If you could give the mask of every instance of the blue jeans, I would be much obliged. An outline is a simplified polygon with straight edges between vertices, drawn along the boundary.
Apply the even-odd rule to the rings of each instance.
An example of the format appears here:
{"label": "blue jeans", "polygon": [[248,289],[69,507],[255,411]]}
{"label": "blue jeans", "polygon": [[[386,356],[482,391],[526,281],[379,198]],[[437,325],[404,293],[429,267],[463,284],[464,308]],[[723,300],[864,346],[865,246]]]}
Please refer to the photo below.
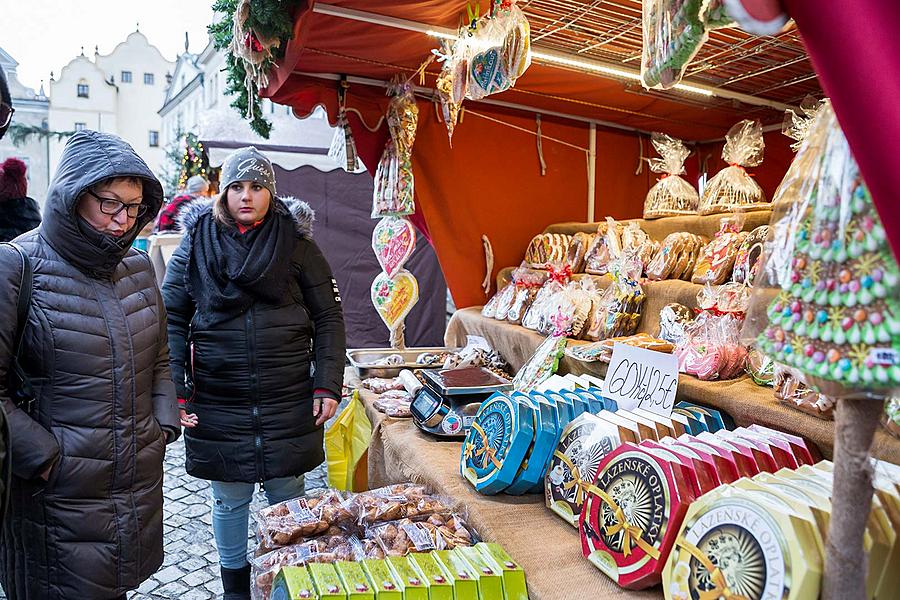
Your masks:
{"label": "blue jeans", "polygon": [[[249,516],[249,509],[256,484],[237,482],[224,482],[212,481],[212,525],[219,555],[220,566],[229,569],[240,569],[248,564],[247,551]],[[263,485],[269,504],[275,504],[305,494],[304,475],[296,477],[276,478],[265,481]]]}

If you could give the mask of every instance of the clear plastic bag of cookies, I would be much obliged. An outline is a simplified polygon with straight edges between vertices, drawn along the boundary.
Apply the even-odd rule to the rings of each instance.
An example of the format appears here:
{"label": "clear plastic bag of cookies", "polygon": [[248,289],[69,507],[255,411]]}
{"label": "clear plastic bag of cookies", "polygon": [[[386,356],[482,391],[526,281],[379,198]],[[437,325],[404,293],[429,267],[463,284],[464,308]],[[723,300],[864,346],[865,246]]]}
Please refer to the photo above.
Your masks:
{"label": "clear plastic bag of cookies", "polygon": [[341,561],[357,561],[367,557],[363,554],[361,543],[352,536],[337,535],[335,536],[326,536],[279,548],[251,559],[251,599],[256,600],[268,600],[276,574],[281,568],[287,566],[301,566],[311,563],[333,563]]}
{"label": "clear plastic bag of cookies", "polygon": [[435,514],[424,520],[417,521],[406,519],[381,524],[367,529],[365,536],[376,541],[386,556],[403,556],[415,552],[428,552],[436,550],[451,550],[457,547],[472,546],[475,542],[474,536],[462,518],[454,514]]}
{"label": "clear plastic bag of cookies", "polygon": [[728,165],[709,180],[704,188],[699,207],[700,214],[705,215],[738,210],[754,210],[765,209],[771,206],[766,200],[764,192],[757,182],[747,173],[746,168],[758,166],[763,160],[765,142],[760,121],[743,120],[732,127],[726,136],[726,140],[722,153],[722,158]]}
{"label": "clear plastic bag of cookies", "polygon": [[569,265],[573,273],[583,273],[585,266],[585,259],[588,251],[594,241],[595,235],[583,232],[577,232],[572,237],[567,252],[565,263]]}
{"label": "clear plastic bag of cookies", "polygon": [[583,282],[571,282],[558,293],[553,296],[547,311],[543,313],[544,317],[538,325],[538,333],[559,335],[576,338],[580,336],[585,326],[587,318],[592,306],[592,298],[595,294],[589,289],[594,286],[590,280],[583,280]]}
{"label": "clear plastic bag of cookies", "polygon": [[354,510],[358,516],[358,524],[364,525],[406,518],[416,519],[427,517],[435,513],[447,514],[451,512],[450,502],[429,493],[425,486],[409,483],[400,483],[357,494],[351,501]]}
{"label": "clear plastic bag of cookies", "polygon": [[769,229],[768,225],[763,225],[752,230],[742,242],[736,254],[733,271],[732,281],[752,286],[760,265],[759,261],[768,235]]}
{"label": "clear plastic bag of cookies", "polygon": [[686,337],[688,327],[694,320],[694,312],[688,307],[678,303],[669,303],[661,309],[659,318],[660,326],[659,338],[673,343],[677,345]]}
{"label": "clear plastic bag of cookies", "polygon": [[385,378],[373,377],[362,380],[360,386],[377,394],[382,394],[390,390],[400,390],[404,389],[402,382],[397,378]]}
{"label": "clear plastic bag of cookies", "polygon": [[549,278],[546,271],[537,270],[520,267],[513,271],[512,280],[515,290],[513,301],[507,312],[506,321],[515,324],[521,324],[523,318],[544,283]]}
{"label": "clear plastic bag of cookies", "polygon": [[621,238],[622,226],[609,216],[605,222],[598,225],[597,233],[585,256],[585,272],[594,275],[604,275],[608,273],[609,263],[621,254]]}
{"label": "clear plastic bag of cookies", "polygon": [[725,380],[735,378],[743,374],[748,353],[746,347],[740,343],[740,330],[743,320],[732,314],[716,315],[710,313],[702,313],[689,328],[687,336],[677,346],[674,353],[678,360],[680,371],[704,380]]}
{"label": "clear plastic bag of cookies", "polygon": [[779,401],[791,407],[816,417],[828,420],[834,420],[834,410],[836,403],[835,399],[819,393],[809,387],[791,370],[776,363],[772,381],[774,397]]}
{"label": "clear plastic bag of cookies", "polygon": [[537,331],[541,329],[543,325],[552,315],[552,311],[556,305],[555,296],[563,292],[565,284],[560,282],[558,278],[552,278],[547,280],[537,292],[531,304],[526,311],[522,319],[521,324],[523,327]]}
{"label": "clear plastic bag of cookies", "polygon": [[413,399],[411,395],[405,390],[393,390],[380,395],[373,403],[374,408],[392,418],[408,418],[412,416],[410,407]]}
{"label": "clear plastic bag of cookies", "polygon": [[638,280],[643,269],[639,259],[634,254],[628,253],[610,264],[610,272],[614,281],[592,305],[582,337],[584,339],[599,341],[607,338],[633,335],[639,326],[645,294]]}
{"label": "clear plastic bag of cookies", "polygon": [[720,229],[715,236],[702,250],[696,262],[691,280],[694,283],[719,285],[731,279],[736,256],[743,242],[748,236],[747,232],[741,231],[743,224],[743,214],[721,219]]}
{"label": "clear plastic bag of cookies", "polygon": [[685,171],[684,162],[691,152],[682,141],[661,133],[653,133],[651,141],[659,156],[649,161],[651,171],[663,174],[646,195],[643,214],[645,219],[651,219],[670,216],[696,214],[698,209],[699,196],[695,188],[679,175]]}
{"label": "clear plastic bag of cookies", "polygon": [[494,317],[496,320],[505,321],[508,315],[508,312],[514,301],[516,293],[516,288],[512,282],[496,295],[498,296],[494,311],[495,311]]}
{"label": "clear plastic bag of cookies", "polygon": [[332,527],[352,522],[355,514],[351,511],[352,506],[341,493],[335,490],[327,490],[320,493],[281,502],[260,510],[256,515],[258,537],[267,547],[274,548],[291,545],[302,539],[321,534]]}

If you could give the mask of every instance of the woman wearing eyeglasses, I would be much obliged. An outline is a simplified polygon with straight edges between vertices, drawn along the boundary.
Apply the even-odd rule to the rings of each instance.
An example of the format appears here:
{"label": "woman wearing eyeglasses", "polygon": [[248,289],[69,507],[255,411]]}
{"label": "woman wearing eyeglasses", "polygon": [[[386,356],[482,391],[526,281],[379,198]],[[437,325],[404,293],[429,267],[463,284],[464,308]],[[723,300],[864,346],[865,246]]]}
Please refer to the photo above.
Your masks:
{"label": "woman wearing eyeglasses", "polygon": [[220,178],[223,192],[211,203],[190,202],[180,215],[184,238],[169,263],[163,289],[169,320],[171,367],[179,398],[186,400],[181,415],[185,428],[186,468],[190,475],[212,481],[212,524],[217,546],[226,600],[249,600],[250,568],[247,561],[249,507],[256,483],[262,484],[270,504],[304,494],[304,474],[324,461],[323,425],[335,412],[340,397],[344,365],[345,333],[339,294],[328,263],[312,238],[313,213],[306,203],[276,196],[274,174],[270,161],[253,147],[233,151],[224,161]]}
{"label": "woman wearing eyeglasses", "polygon": [[[164,198],[160,183],[128,144],[114,135],[88,131],[76,133],[66,145],[50,188],[40,227],[15,239],[16,247],[0,244],[0,400],[10,423],[12,454],[11,501],[0,544],[0,580],[9,600],[86,598],[101,600],[124,598],[160,567],[163,557],[162,484],[165,445],[178,437],[180,430],[175,394],[169,373],[165,311],[149,258],[130,246],[139,231],[158,211]],[[17,309],[25,264],[19,250],[25,253],[33,271],[33,285],[19,361],[34,389],[34,401],[15,401],[8,374],[15,348]]]}

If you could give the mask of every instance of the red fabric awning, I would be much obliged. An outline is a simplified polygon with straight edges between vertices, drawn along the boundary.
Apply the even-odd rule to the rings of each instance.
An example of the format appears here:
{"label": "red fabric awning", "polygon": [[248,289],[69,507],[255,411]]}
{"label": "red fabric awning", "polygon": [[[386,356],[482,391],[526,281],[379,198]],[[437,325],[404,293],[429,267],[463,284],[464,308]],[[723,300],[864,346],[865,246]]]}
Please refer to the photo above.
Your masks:
{"label": "red fabric awning", "polygon": [[[641,131],[662,131],[683,139],[698,141],[721,138],[736,120],[759,117],[766,123],[781,123],[782,113],[769,109],[680,96],[679,101],[642,90],[637,82],[602,78],[581,72],[533,64],[513,89],[489,98],[532,107],[532,112],[466,101],[464,121],[457,127],[451,150],[445,128],[428,98],[419,99],[420,118],[413,156],[418,212],[413,222],[431,239],[457,307],[484,303],[485,295],[481,289],[485,262],[481,236],[487,234],[493,246],[496,269],[520,263],[530,238],[555,221],[584,221],[587,216],[587,156],[589,128],[588,122],[550,116],[546,112],[611,122]],[[337,112],[337,80],[315,76],[341,74],[384,81],[399,73],[411,76],[438,45],[437,40],[421,33],[314,13],[311,3],[296,15],[294,37],[263,94],[275,102],[292,106],[299,117],[309,114],[318,104],[325,107],[333,123]],[[595,219],[640,217],[646,192],[657,179],[645,164],[639,170],[640,157],[651,157],[648,136],[601,126],[597,130]],[[370,169],[374,169],[388,135],[381,121],[389,100],[383,87],[351,83],[347,96],[350,122],[361,158]],[[326,3],[455,29],[466,2],[458,0],[401,0],[374,6],[361,0],[340,0]],[[774,133],[767,135],[767,160],[753,172],[770,196],[792,158],[787,137]],[[546,173],[542,175],[537,150],[535,112],[544,112],[541,124]],[[697,145],[698,155],[712,154],[709,169],[715,174],[719,148],[714,143]],[[433,87],[439,64],[428,65],[425,87]],[[694,159],[688,169],[696,178],[698,161]]]}

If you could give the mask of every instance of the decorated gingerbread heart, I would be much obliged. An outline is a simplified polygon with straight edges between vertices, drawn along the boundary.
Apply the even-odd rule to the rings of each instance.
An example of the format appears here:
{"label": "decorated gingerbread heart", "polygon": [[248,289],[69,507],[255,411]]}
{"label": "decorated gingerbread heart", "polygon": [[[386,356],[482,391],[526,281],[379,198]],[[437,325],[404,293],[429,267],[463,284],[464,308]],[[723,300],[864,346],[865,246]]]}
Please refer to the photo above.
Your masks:
{"label": "decorated gingerbread heart", "polygon": [[371,292],[371,300],[380,316],[390,330],[396,329],[403,321],[418,300],[419,295],[417,279],[408,271],[402,268],[394,277],[390,277],[384,272],[380,273],[372,283]]}
{"label": "decorated gingerbread heart", "polygon": [[412,224],[406,219],[398,217],[385,217],[379,221],[373,232],[372,241],[372,246],[380,265],[388,277],[392,277],[400,271],[413,252],[416,244],[416,232]]}

